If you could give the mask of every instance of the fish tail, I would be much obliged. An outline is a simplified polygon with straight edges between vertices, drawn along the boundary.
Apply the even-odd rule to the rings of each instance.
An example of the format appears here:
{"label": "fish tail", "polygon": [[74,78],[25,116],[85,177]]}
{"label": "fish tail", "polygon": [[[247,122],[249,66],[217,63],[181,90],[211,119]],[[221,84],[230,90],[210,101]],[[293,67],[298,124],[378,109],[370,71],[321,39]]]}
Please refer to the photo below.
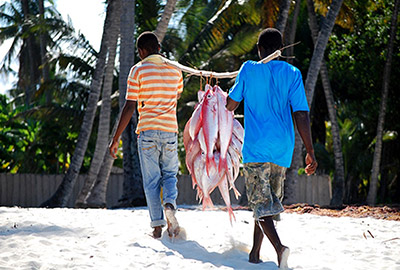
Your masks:
{"label": "fish tail", "polygon": [[210,207],[208,208],[213,208],[214,206],[210,196],[204,196],[203,199],[203,210],[205,210],[205,208]]}
{"label": "fish tail", "polygon": [[227,209],[228,209],[229,216],[231,225],[232,225],[232,218],[235,222],[236,220],[236,218],[233,212],[233,210],[231,206],[229,205]]}
{"label": "fish tail", "polygon": [[238,191],[234,184],[231,184],[231,189],[235,190],[234,191],[235,198],[238,199],[239,197],[240,196],[241,196],[240,192]]}

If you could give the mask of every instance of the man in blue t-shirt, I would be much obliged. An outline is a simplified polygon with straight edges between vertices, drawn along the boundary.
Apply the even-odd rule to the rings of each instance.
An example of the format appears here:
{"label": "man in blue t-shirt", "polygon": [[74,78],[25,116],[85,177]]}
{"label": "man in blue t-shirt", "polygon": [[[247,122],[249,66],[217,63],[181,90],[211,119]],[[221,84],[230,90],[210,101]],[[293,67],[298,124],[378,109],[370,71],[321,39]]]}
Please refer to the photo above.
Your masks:
{"label": "man in blue t-shirt", "polygon": [[[286,268],[290,249],[281,243],[273,223],[273,217],[284,211],[281,201],[283,197],[283,182],[285,178],[286,169],[290,167],[294,148],[294,125],[292,117],[292,111],[297,128],[307,151],[305,172],[309,175],[314,173],[317,167],[311,136],[309,116],[309,111],[301,74],[297,68],[283,61],[271,61],[265,64],[253,61],[247,61],[241,67],[234,85],[230,90],[227,100],[227,109],[232,111],[236,109],[242,100],[244,101],[244,139],[242,152],[246,182],[246,191],[250,208],[252,208],[255,221],[253,247],[249,255],[249,262],[260,263],[260,251],[264,232],[277,252],[279,268]],[[282,34],[274,28],[268,28],[260,33],[257,44],[259,56],[262,59],[271,54],[282,47]]]}

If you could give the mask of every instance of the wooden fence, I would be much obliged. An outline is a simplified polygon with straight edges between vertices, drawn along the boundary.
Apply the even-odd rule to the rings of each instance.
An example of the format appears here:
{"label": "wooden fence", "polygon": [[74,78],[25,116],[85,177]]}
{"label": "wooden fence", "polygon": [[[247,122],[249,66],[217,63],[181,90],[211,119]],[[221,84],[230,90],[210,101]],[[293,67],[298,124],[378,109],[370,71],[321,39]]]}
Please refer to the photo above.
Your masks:
{"label": "wooden fence", "polygon": [[[14,174],[0,174],[0,206],[38,207],[43,202],[52,196],[63,179],[63,175]],[[296,185],[296,202],[313,204],[328,205],[331,198],[331,186],[329,176],[300,176]],[[192,187],[191,177],[187,175],[180,175],[178,178],[178,186],[179,194],[177,200],[177,204],[184,205],[194,205],[199,203],[196,197],[196,192]],[[112,207],[118,204],[118,201],[122,194],[123,174],[112,174],[109,180],[106,198],[107,202],[107,207]],[[71,197],[67,205],[72,208],[85,179],[85,175],[79,175]],[[217,188],[211,195],[214,204],[219,205],[225,204]],[[242,195],[245,191],[244,179],[241,175],[236,181],[236,187]],[[230,193],[232,204],[239,204],[241,199],[235,200],[232,189]]]}

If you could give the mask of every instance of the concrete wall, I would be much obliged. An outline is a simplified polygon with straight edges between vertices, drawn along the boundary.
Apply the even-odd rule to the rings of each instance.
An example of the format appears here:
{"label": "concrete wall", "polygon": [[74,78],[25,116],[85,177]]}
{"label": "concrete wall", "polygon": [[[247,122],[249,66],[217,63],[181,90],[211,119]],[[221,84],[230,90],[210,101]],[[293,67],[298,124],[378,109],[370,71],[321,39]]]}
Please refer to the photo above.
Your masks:
{"label": "concrete wall", "polygon": [[[0,206],[38,207],[43,202],[52,196],[63,179],[63,175],[16,174],[0,174]],[[331,188],[329,176],[300,176],[297,185],[296,202],[313,204],[328,205],[331,197]],[[181,174],[178,178],[178,186],[179,194],[177,200],[177,204],[184,205],[197,205],[196,192],[192,187],[192,181],[190,176]],[[109,180],[107,192],[107,207],[116,206],[122,193],[123,174],[112,174]],[[76,198],[83,184],[86,175],[80,175],[77,180],[73,193],[69,201],[68,207],[73,207]],[[224,205],[223,199],[219,192],[218,188],[211,193],[212,202],[217,205]],[[241,175],[236,181],[236,187],[242,195],[245,192],[244,179]],[[232,204],[239,204],[240,196],[238,201],[234,196],[232,189],[230,195]]]}

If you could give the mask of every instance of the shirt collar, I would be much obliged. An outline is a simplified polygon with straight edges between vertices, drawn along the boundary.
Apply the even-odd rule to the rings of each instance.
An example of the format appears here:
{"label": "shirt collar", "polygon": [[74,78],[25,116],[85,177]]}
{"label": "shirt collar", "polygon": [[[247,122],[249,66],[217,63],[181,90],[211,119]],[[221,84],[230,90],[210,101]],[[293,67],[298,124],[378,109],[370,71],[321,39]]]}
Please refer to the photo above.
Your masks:
{"label": "shirt collar", "polygon": [[143,62],[160,63],[163,63],[162,56],[158,54],[153,54],[146,57],[146,58],[141,61]]}

